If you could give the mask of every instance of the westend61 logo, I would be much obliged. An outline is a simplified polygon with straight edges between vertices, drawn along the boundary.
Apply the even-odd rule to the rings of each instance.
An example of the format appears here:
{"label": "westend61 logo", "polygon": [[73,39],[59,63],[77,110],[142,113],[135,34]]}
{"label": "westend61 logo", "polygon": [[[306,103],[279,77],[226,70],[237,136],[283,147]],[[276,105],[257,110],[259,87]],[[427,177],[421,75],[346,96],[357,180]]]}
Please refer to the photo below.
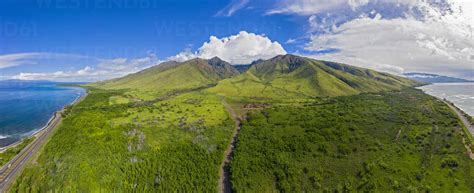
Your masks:
{"label": "westend61 logo", "polygon": [[5,21],[0,18],[0,37],[25,37],[32,36],[36,35],[37,31],[36,24],[33,22],[29,21],[13,22],[9,21]]}
{"label": "westend61 logo", "polygon": [[198,37],[202,35],[209,36],[207,35],[215,33],[220,34],[229,34],[237,32],[243,29],[259,34],[261,33],[272,34],[278,33],[281,29],[280,26],[273,22],[249,22],[245,21],[233,22],[202,22],[198,21],[194,22],[185,21],[169,20],[162,20],[154,23],[155,29],[158,35],[168,36],[171,35],[175,37],[183,37],[187,38],[192,37]]}
{"label": "westend61 logo", "polygon": [[64,9],[87,8],[101,9],[114,8],[157,8],[158,6],[157,1],[149,0],[35,0],[40,8],[49,8]]}

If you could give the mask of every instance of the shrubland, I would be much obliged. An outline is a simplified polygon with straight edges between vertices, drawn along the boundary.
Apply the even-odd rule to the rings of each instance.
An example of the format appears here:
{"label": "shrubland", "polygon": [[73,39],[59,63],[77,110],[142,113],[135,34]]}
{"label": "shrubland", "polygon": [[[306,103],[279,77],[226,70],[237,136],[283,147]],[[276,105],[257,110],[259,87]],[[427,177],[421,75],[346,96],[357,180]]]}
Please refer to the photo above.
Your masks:
{"label": "shrubland", "polygon": [[231,163],[231,176],[233,188],[236,192],[433,192],[471,192],[474,188],[474,162],[468,158],[462,142],[463,132],[456,116],[444,103],[413,89],[407,89],[402,91],[367,94],[334,98],[329,100],[295,105],[282,105],[274,104],[272,108],[250,113],[241,130],[234,157]]}

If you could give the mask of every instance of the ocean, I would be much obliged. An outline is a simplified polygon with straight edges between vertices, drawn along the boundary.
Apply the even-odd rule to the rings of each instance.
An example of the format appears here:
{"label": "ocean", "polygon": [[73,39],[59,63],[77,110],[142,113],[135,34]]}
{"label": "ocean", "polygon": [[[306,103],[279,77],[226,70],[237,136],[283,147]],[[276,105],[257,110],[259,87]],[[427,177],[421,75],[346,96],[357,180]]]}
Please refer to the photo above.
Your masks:
{"label": "ocean", "polygon": [[76,87],[72,87],[58,86],[59,83],[34,81],[0,81],[0,148],[16,142],[25,136],[29,136],[45,126],[54,113],[69,104],[73,102],[85,93],[84,89]]}
{"label": "ocean", "polygon": [[439,98],[444,98],[453,103],[459,108],[468,114],[474,117],[474,83],[436,83],[418,88],[422,89],[426,93]]}

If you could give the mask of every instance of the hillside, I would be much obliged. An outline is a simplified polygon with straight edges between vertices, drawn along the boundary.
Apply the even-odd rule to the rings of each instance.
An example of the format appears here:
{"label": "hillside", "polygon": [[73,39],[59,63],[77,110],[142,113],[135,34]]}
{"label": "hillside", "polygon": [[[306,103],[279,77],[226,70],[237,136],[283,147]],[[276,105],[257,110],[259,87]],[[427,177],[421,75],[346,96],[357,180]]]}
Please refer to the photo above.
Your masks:
{"label": "hillside", "polygon": [[234,96],[248,98],[262,98],[281,99],[290,97],[307,98],[318,96],[329,97],[349,95],[367,92],[375,92],[399,89],[417,84],[415,81],[400,77],[367,69],[331,62],[321,61],[289,54],[277,56],[271,59],[254,61],[251,65],[243,65],[235,67],[217,57],[207,60],[197,58],[184,62],[166,62],[140,72],[116,79],[97,83],[91,86],[103,89],[129,89],[127,93],[137,98],[146,99],[152,99],[165,94],[178,91],[187,91],[209,87],[210,92],[228,96]]}
{"label": "hillside", "polygon": [[220,80],[239,74],[238,70],[228,63],[216,57],[208,60],[196,58],[182,63],[172,61],[162,63],[158,65],[133,74],[128,75],[124,77],[97,83],[91,85],[95,87],[105,89],[128,89],[143,92],[143,91],[156,96],[174,91],[185,90],[190,90],[214,85]]}
{"label": "hillside", "polygon": [[247,71],[238,76],[223,80],[215,87],[208,89],[212,92],[219,93],[228,96],[233,96],[263,98],[307,97],[318,96],[330,96],[328,97],[356,94],[366,92],[376,92],[380,91],[400,89],[404,87],[415,86],[417,82],[404,78],[385,73],[378,72],[371,70],[332,62],[320,61],[308,58],[292,55],[281,55],[268,60],[262,60],[253,64]]}
{"label": "hillside", "polygon": [[472,192],[474,188],[474,163],[466,154],[466,149],[463,145],[464,135],[461,124],[454,113],[442,102],[415,89],[403,89],[398,92],[365,93],[358,95],[337,97],[323,102],[307,103],[303,105],[273,105],[275,107],[249,113],[246,121],[242,122],[242,127],[231,167],[231,179],[234,192]]}
{"label": "hillside", "polygon": [[408,78],[414,80],[422,82],[431,83],[451,83],[470,82],[474,82],[474,81],[470,80],[463,79],[459,78],[444,76],[435,74],[421,73],[404,73],[403,75]]}

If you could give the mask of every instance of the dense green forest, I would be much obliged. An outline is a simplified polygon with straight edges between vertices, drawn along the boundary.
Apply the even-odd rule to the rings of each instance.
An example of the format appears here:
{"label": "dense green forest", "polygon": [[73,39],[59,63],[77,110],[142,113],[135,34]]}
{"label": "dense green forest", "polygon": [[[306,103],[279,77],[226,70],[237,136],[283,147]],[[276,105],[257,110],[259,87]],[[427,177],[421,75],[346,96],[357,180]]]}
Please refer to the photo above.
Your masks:
{"label": "dense green forest", "polygon": [[272,108],[250,113],[241,130],[234,158],[231,164],[233,190],[239,192],[369,192],[472,192],[474,188],[474,162],[468,158],[462,139],[464,134],[456,115],[443,103],[415,89],[409,89],[401,91],[341,97],[312,103],[290,104],[275,104]]}
{"label": "dense green forest", "polygon": [[181,95],[177,97],[146,106],[136,106],[132,103],[116,104],[114,98],[121,96],[121,92],[92,89],[87,98],[78,105],[72,108],[69,115],[42,151],[41,155],[34,162],[27,167],[11,189],[11,192],[44,192],[48,191],[59,192],[148,192],[154,190],[164,192],[183,191],[216,192],[218,177],[218,169],[234,125],[217,96],[198,92]]}

